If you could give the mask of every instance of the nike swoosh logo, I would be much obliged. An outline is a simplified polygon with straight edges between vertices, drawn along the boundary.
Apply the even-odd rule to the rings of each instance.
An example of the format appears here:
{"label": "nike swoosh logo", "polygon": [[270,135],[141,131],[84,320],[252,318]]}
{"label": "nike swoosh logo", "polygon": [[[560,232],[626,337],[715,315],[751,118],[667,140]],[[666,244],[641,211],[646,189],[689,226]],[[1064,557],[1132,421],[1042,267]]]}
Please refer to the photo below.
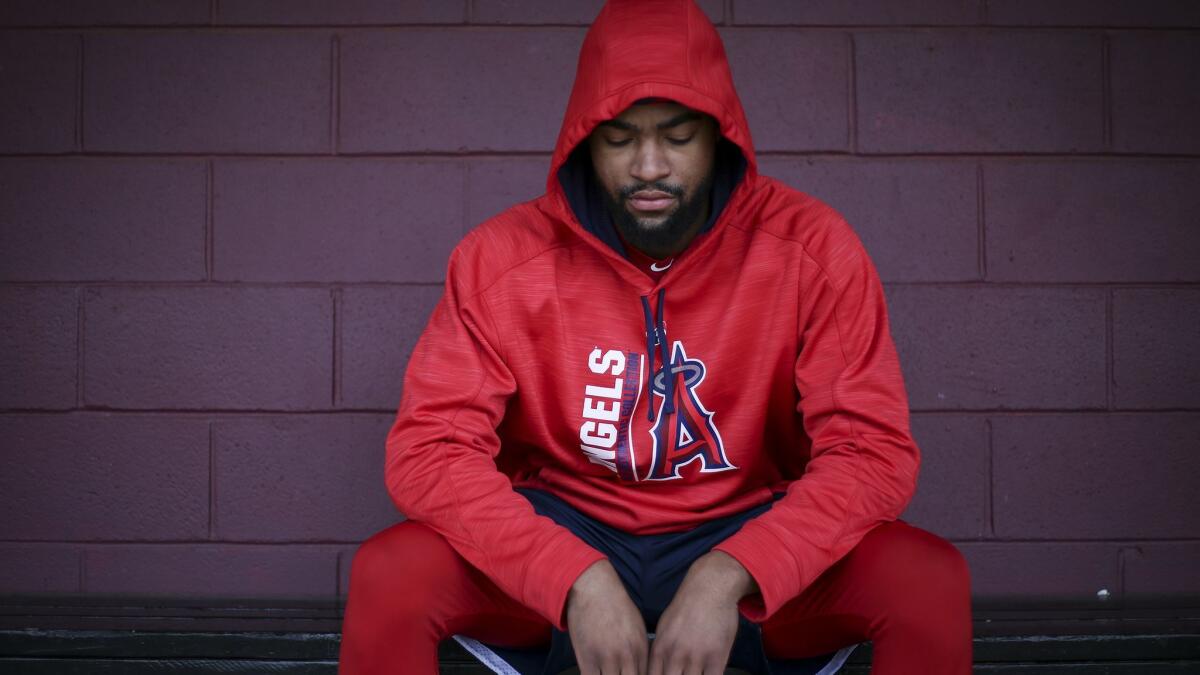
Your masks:
{"label": "nike swoosh logo", "polygon": [[673,258],[663,266],[659,267],[657,262],[651,264],[650,267],[651,271],[660,272],[664,271],[670,267],[673,263]]}

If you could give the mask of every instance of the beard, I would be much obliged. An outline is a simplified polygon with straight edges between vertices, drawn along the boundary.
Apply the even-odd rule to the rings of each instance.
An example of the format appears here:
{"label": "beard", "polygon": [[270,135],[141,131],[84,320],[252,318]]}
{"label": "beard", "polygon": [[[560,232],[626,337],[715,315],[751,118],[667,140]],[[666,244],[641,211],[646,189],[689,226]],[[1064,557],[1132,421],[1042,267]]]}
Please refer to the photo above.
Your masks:
{"label": "beard", "polygon": [[[678,245],[689,232],[704,212],[709,202],[714,173],[711,169],[692,194],[686,194],[682,186],[661,181],[651,183],[639,182],[622,187],[615,196],[603,189],[604,200],[615,226],[626,241],[651,257],[664,257],[677,249]],[[635,193],[644,190],[656,190],[670,194],[678,200],[676,208],[661,222],[655,222],[659,219],[638,218],[629,210],[628,201]]]}

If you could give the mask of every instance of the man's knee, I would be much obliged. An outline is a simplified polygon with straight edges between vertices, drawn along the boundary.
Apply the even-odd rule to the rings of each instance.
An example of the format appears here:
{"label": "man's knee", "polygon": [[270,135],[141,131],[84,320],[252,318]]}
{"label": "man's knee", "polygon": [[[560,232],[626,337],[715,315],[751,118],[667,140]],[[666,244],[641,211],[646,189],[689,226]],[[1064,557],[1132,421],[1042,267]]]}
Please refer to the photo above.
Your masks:
{"label": "man's knee", "polygon": [[350,574],[350,592],[352,596],[367,596],[381,599],[400,612],[407,606],[419,612],[429,609],[428,602],[436,591],[455,580],[444,577],[455,571],[455,552],[441,536],[424,524],[413,521],[403,521],[374,534],[362,543],[353,556]]}
{"label": "man's knee", "polygon": [[949,541],[928,531],[899,520],[880,525],[867,536],[873,538],[871,542],[872,567],[883,597],[891,601],[894,609],[902,612],[914,608],[926,611],[936,606],[947,612],[960,612],[966,606],[969,612],[970,590],[969,566],[961,551]]}

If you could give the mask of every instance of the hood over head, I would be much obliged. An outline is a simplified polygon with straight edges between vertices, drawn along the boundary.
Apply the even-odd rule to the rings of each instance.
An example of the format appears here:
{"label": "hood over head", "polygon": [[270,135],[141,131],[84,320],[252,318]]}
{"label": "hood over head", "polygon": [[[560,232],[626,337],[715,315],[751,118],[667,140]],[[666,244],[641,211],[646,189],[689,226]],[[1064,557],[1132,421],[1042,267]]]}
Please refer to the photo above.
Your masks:
{"label": "hood over head", "polygon": [[723,44],[713,24],[693,0],[608,0],[586,34],[579,57],[576,76],[550,167],[546,190],[551,194],[561,192],[583,228],[624,256],[625,251],[610,220],[599,185],[594,176],[585,140],[599,123],[614,118],[642,98],[668,99],[716,118],[721,136],[716,151],[710,215],[700,234],[710,231],[738,183],[756,179],[757,165],[743,109],[735,91]]}

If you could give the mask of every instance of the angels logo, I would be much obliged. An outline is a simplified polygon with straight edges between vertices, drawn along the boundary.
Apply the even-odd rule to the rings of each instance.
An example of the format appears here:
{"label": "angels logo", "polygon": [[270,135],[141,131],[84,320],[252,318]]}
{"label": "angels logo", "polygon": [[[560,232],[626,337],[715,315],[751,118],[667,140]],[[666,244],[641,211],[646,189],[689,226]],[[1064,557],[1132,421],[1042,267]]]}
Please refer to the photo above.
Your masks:
{"label": "angels logo", "polygon": [[[705,409],[696,390],[705,378],[705,364],[698,359],[689,359],[680,341],[674,341],[670,365],[657,373],[653,381],[653,392],[660,400],[656,424],[651,430],[653,441],[652,461],[647,480],[671,480],[683,478],[679,472],[680,467],[698,460],[703,473],[719,472],[738,468],[728,460],[720,433],[713,421],[713,413]],[[674,415],[663,415],[667,393],[667,377],[676,378],[674,384]]]}
{"label": "angels logo", "polygon": [[586,385],[583,403],[583,422],[580,428],[581,449],[589,461],[614,471],[624,480],[636,480],[635,469],[636,461],[629,433],[630,419],[640,393],[641,356],[635,352],[624,353],[619,350],[601,350],[598,346],[589,353],[588,368],[594,375],[611,376],[611,386],[590,383]]}

